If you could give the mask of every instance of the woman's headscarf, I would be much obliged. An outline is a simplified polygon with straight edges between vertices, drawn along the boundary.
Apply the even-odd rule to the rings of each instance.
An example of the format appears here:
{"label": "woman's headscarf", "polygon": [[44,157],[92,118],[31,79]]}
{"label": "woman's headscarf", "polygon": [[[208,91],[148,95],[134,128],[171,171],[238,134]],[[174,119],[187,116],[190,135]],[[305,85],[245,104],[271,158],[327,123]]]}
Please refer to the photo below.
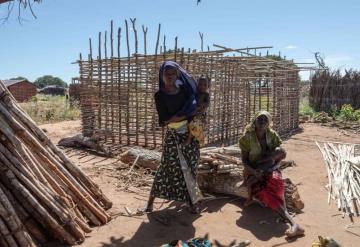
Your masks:
{"label": "woman's headscarf", "polygon": [[256,121],[258,117],[263,115],[267,117],[268,121],[268,128],[271,128],[272,126],[272,118],[270,113],[266,111],[263,110],[256,113],[253,117],[250,123],[245,128],[244,135],[247,132],[255,131],[255,127]]}
{"label": "woman's headscarf", "polygon": [[164,75],[165,68],[169,67],[174,68],[178,71],[179,76],[178,80],[179,78],[183,83],[183,85],[190,93],[195,95],[197,92],[197,83],[191,75],[177,63],[172,61],[166,61],[160,66],[159,75],[159,90],[163,90],[165,85],[163,78],[163,73]]}
{"label": "woman's headscarf", "polygon": [[176,115],[181,116],[185,115],[189,118],[191,118],[195,112],[196,110],[197,105],[196,101],[195,96],[197,92],[197,83],[191,75],[177,63],[172,61],[166,61],[160,66],[159,75],[159,90],[163,92],[164,91],[165,83],[163,79],[163,76],[165,69],[169,67],[174,68],[178,71],[178,80],[182,81],[182,86],[185,90],[188,97],[188,98],[183,107]]}

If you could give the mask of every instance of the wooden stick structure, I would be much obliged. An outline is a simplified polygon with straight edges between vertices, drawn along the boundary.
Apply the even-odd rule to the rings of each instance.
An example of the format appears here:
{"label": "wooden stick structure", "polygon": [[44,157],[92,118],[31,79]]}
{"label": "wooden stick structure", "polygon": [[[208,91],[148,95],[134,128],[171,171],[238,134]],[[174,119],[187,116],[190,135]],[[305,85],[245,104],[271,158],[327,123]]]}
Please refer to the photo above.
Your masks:
{"label": "wooden stick structure", "polygon": [[[235,143],[241,134],[244,127],[255,113],[259,110],[268,110],[273,116],[276,130],[281,134],[287,134],[298,127],[299,93],[299,72],[307,67],[299,67],[292,61],[282,59],[278,61],[261,55],[260,50],[272,48],[271,46],[236,48],[215,45],[217,50],[210,50],[204,51],[203,33],[199,33],[201,40],[201,51],[181,48],[177,36],[175,40],[175,49],[169,49],[163,34],[163,43],[160,47],[161,24],[159,24],[154,54],[149,53],[147,28],[143,27],[143,37],[138,34],[135,19],[131,19],[131,30],[127,20],[125,22],[126,42],[118,42],[118,54],[109,58],[100,56],[105,53],[99,34],[99,49],[97,59],[93,59],[78,61],[82,92],[81,97],[82,129],[84,136],[91,136],[95,130],[103,130],[111,135],[104,138],[103,143],[111,145],[114,149],[126,145],[135,145],[153,148],[161,147],[164,131],[159,125],[153,96],[158,89],[158,71],[161,64],[167,60],[172,60],[177,62],[186,69],[196,79],[203,75],[211,77],[210,98],[211,102],[208,111],[208,123],[205,144],[219,144],[226,145]],[[119,56],[122,50],[127,51],[126,56]],[[138,47],[143,38],[144,48]]]}
{"label": "wooden stick structure", "polygon": [[22,247],[37,246],[49,240],[54,239],[70,245],[79,244],[85,240],[85,235],[91,231],[90,225],[98,226],[107,223],[111,219],[105,210],[110,208],[112,204],[95,183],[88,177],[56,147],[44,133],[18,105],[13,97],[1,81],[0,86],[0,143],[0,246]]}

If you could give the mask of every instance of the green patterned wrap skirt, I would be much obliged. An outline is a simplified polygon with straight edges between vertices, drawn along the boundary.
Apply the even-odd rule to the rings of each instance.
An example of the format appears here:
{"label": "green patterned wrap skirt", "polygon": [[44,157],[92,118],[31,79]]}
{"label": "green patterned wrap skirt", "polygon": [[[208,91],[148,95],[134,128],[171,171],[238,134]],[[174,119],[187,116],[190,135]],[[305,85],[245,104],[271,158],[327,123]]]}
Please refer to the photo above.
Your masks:
{"label": "green patterned wrap skirt", "polygon": [[[173,129],[168,128],[163,143],[163,149],[161,163],[156,173],[154,180],[152,191],[152,195],[158,198],[183,202],[187,202],[191,201],[195,204],[201,197],[196,181],[197,166],[198,166],[200,156],[199,143],[193,138],[192,142],[188,145],[184,144],[188,135],[188,131],[180,133]],[[188,173],[184,172],[184,167],[188,169]],[[199,199],[194,199],[194,196],[191,197],[189,193],[192,195],[196,194],[195,197]],[[180,150],[181,154],[178,154]],[[183,175],[187,174],[187,176]]]}

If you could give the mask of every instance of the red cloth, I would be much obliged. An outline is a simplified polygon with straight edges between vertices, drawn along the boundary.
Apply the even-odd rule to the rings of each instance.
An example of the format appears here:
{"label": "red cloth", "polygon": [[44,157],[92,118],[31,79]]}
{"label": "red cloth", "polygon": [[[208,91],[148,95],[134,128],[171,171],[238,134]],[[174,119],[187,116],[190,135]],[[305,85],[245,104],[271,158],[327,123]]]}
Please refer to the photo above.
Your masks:
{"label": "red cloth", "polygon": [[268,207],[274,210],[278,210],[280,207],[284,205],[284,195],[285,189],[281,173],[278,171],[273,171],[273,172],[265,177],[265,183],[260,187],[262,188],[257,188],[255,193],[254,196]]}

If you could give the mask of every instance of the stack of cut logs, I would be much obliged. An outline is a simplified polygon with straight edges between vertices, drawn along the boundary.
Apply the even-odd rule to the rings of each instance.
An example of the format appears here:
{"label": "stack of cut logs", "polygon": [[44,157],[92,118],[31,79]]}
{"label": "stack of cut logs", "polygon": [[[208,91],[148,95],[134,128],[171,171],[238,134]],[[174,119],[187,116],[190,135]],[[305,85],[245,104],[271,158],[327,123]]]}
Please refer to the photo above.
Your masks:
{"label": "stack of cut logs", "polygon": [[73,163],[63,154],[19,107],[4,85],[0,82],[0,184],[0,246],[20,247],[36,246],[50,240],[56,240],[71,245],[81,243],[85,238],[85,234],[91,231],[88,225],[101,225],[107,223],[111,218],[104,210],[110,208],[112,204],[95,184]]}
{"label": "stack of cut logs", "polygon": [[216,173],[221,174],[223,173],[238,174],[242,172],[243,168],[241,159],[239,157],[241,156],[241,152],[239,148],[233,147],[225,147],[217,148],[213,147],[201,149],[200,163],[198,167],[198,174],[203,174]]}

